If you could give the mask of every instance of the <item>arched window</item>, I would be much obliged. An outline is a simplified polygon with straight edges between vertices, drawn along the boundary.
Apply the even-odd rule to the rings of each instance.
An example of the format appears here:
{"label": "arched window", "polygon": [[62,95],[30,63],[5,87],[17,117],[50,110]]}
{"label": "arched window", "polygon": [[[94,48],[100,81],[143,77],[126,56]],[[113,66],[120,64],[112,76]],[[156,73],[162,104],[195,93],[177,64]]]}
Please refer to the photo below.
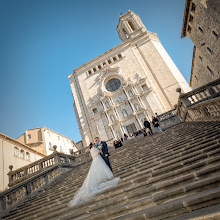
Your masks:
{"label": "arched window", "polygon": [[128,116],[127,110],[125,109],[123,109],[122,112],[124,116]]}
{"label": "arched window", "polygon": [[135,29],[135,28],[132,22],[130,21],[128,21],[128,23],[130,26],[133,32]]}
{"label": "arched window", "polygon": [[29,152],[26,152],[26,160],[30,161],[28,160],[30,160],[30,156]]}
{"label": "arched window", "polygon": [[133,94],[132,90],[129,90],[128,93],[131,98],[133,95]]}
{"label": "arched window", "polygon": [[18,156],[18,152],[19,152],[17,147],[14,147],[14,155],[17,156]]}
{"label": "arched window", "polygon": [[115,119],[114,115],[110,115],[111,121],[114,122],[115,120]]}
{"label": "arched window", "polygon": [[109,102],[107,101],[106,100],[105,105],[108,109],[109,107]]}
{"label": "arched window", "polygon": [[20,158],[23,158],[24,160],[24,150],[20,150]]}

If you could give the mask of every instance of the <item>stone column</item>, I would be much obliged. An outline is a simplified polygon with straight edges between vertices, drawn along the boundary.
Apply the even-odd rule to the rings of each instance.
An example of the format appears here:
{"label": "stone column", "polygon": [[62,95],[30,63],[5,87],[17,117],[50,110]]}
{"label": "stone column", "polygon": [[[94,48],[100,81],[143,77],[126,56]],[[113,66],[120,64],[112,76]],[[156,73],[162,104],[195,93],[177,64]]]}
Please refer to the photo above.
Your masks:
{"label": "stone column", "polygon": [[114,136],[114,139],[117,139],[117,135],[116,135],[114,130],[113,127],[114,126],[110,126],[111,129]]}
{"label": "stone column", "polygon": [[143,126],[144,125],[142,125],[140,120],[137,114],[136,116],[135,116],[137,121],[140,128],[141,130]]}

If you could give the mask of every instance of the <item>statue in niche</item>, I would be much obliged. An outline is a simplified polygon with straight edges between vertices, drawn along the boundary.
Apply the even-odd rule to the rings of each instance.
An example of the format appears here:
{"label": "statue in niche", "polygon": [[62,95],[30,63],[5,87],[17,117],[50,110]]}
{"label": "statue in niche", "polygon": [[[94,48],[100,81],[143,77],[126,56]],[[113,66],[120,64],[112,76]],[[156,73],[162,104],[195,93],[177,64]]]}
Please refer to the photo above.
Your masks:
{"label": "statue in niche", "polygon": [[106,101],[105,104],[106,108],[110,108],[108,107],[110,106],[108,101]]}
{"label": "statue in niche", "polygon": [[110,118],[113,123],[115,120],[115,119],[114,115],[110,115]]}
{"label": "statue in niche", "polygon": [[122,112],[124,117],[128,116],[127,110],[125,109],[123,109]]}
{"label": "statue in niche", "polygon": [[139,104],[135,103],[134,106],[137,111],[141,108],[140,107]]}

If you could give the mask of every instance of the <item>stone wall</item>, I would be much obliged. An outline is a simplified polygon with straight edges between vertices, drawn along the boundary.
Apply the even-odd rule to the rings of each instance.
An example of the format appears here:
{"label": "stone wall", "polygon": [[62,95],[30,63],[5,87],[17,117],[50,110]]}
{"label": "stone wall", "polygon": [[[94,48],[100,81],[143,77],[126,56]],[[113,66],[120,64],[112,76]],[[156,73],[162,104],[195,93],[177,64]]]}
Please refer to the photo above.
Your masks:
{"label": "stone wall", "polygon": [[191,1],[187,0],[190,4],[188,13],[187,17],[185,11],[185,19],[187,19],[186,31],[186,35],[191,39],[196,48],[194,51],[193,57],[191,77],[191,87],[196,88],[214,80],[220,77],[220,62],[219,64],[220,56],[220,39],[219,41],[220,33],[220,2],[217,0],[209,0],[205,1],[197,0],[193,0]]}

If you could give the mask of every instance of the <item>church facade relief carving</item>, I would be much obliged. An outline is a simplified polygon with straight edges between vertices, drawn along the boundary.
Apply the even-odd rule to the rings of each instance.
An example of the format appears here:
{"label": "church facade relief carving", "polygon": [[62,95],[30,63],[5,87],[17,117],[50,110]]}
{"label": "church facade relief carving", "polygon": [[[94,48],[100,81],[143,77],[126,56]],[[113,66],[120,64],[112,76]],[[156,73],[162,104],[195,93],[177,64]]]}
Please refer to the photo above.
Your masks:
{"label": "church facade relief carving", "polygon": [[[83,142],[84,146],[88,146],[90,142],[93,142],[96,136],[100,136],[102,139],[110,142],[121,137],[125,134],[129,135],[135,131],[143,128],[143,120],[145,117],[151,120],[151,116],[156,112],[160,114],[173,108],[178,98],[175,89],[180,86],[186,92],[190,90],[189,86],[170,58],[168,54],[164,53],[165,51],[156,35],[146,30],[138,15],[131,11],[120,17],[117,29],[120,38],[123,42],[114,48],[97,57],[83,65],[75,69],[73,73],[69,75],[69,79],[74,100],[74,108]],[[171,62],[170,66],[168,65],[167,61]]]}

